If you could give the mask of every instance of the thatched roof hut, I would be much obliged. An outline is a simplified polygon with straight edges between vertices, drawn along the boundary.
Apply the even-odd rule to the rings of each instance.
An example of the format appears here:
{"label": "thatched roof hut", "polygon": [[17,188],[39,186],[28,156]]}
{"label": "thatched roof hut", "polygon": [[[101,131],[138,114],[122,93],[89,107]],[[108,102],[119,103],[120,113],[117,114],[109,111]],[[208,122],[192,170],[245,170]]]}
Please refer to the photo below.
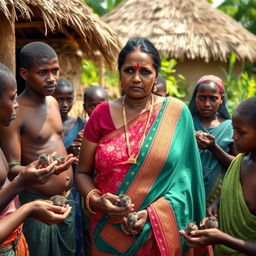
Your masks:
{"label": "thatched roof hut", "polygon": [[43,41],[50,44],[57,51],[60,61],[62,74],[73,80],[76,75],[80,80],[81,69],[81,58],[83,57],[97,62],[100,60],[110,67],[115,67],[116,62],[116,58],[120,48],[120,44],[115,33],[103,22],[102,22],[82,0],[17,0],[0,0],[0,62],[4,63],[15,72],[15,50],[20,48],[25,44],[32,41]]}
{"label": "thatched roof hut", "polygon": [[186,75],[189,81],[193,83],[198,77],[207,73],[212,73],[223,76],[220,67],[224,67],[232,52],[236,53],[241,65],[245,61],[252,62],[256,60],[256,37],[231,18],[222,12],[214,8],[205,0],[156,0],[152,1],[142,0],[126,0],[117,6],[114,10],[103,17],[103,20],[113,28],[117,33],[122,42],[126,42],[129,37],[138,36],[148,37],[155,45],[159,51],[161,55],[168,54],[170,57],[178,60],[177,71]]}

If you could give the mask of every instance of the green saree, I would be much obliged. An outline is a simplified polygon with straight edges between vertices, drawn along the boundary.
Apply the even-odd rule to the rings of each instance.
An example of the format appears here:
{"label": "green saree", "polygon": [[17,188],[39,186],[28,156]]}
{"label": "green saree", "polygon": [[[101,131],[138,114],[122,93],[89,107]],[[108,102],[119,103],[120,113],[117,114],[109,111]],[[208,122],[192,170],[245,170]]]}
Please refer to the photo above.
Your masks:
{"label": "green saree", "polygon": [[[157,243],[161,255],[185,255],[188,249],[185,243],[179,236],[178,230],[185,228],[186,224],[192,221],[199,223],[205,215],[205,196],[203,183],[201,162],[194,135],[193,128],[193,122],[189,110],[180,100],[167,98],[163,103],[152,125],[140,150],[137,165],[131,165],[121,184],[115,194],[125,193],[130,196],[135,206],[136,211],[147,209],[149,218],[140,234],[135,239],[123,233],[119,224],[111,224],[109,217],[105,214],[98,220],[93,232],[93,242],[97,249],[92,255],[114,255],[133,256],[153,235]],[[110,147],[106,143],[105,147]],[[114,136],[111,140],[115,140]]]}

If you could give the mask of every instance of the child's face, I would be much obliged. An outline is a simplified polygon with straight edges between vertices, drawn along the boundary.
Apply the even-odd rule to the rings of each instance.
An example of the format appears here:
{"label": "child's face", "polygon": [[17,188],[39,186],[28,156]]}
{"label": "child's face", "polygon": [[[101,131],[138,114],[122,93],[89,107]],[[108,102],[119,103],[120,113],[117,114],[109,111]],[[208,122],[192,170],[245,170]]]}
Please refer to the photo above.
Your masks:
{"label": "child's face", "polygon": [[74,95],[74,93],[73,88],[70,87],[58,88],[58,86],[54,93],[54,97],[55,97],[58,103],[61,115],[61,117],[67,117],[67,116],[73,105]]}
{"label": "child's face", "polygon": [[38,59],[38,58],[34,60],[33,66],[28,69],[21,68],[20,73],[22,77],[26,82],[27,86],[28,86],[33,90],[39,94],[44,96],[53,95],[54,92],[56,87],[56,84],[59,78],[59,65],[57,57],[56,58],[50,59]]}
{"label": "child's face", "polygon": [[89,115],[87,116],[91,116],[91,115],[93,111],[96,107],[98,105],[103,102],[107,101],[106,97],[103,95],[95,95],[92,97],[87,99],[83,105],[84,107],[85,112]]}
{"label": "child's face", "polygon": [[162,97],[166,97],[167,95],[166,90],[165,92],[164,88],[162,84],[157,84],[156,86],[156,90],[152,92],[154,93],[154,94]]}
{"label": "child's face", "polygon": [[5,126],[9,126],[12,120],[14,120],[16,117],[16,110],[18,106],[17,99],[16,101],[17,95],[17,89],[16,82],[12,79],[8,79],[8,81],[6,81],[6,89],[2,96],[0,96],[0,110],[1,108],[0,115],[0,121],[1,125]]}
{"label": "child's face", "polygon": [[256,151],[256,142],[255,144],[256,138],[256,128],[248,122],[245,117],[241,116],[238,112],[235,112],[232,118],[232,123],[234,131],[233,135],[234,145],[236,149],[240,152],[245,153],[253,151]]}
{"label": "child's face", "polygon": [[209,83],[203,83],[198,87],[195,100],[196,104],[200,117],[205,118],[207,118],[214,117],[221,104],[223,100],[223,95],[221,95],[218,86],[211,82]]}

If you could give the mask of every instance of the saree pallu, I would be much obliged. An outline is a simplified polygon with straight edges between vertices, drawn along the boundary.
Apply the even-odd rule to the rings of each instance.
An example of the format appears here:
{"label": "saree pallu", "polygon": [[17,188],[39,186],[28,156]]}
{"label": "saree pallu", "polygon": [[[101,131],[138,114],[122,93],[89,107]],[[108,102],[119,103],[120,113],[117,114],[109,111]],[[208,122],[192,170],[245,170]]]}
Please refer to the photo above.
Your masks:
{"label": "saree pallu", "polygon": [[[149,130],[141,148],[139,150],[139,144],[148,115],[147,110],[128,123],[129,136],[133,157],[139,152],[138,160],[136,165],[129,164],[125,140],[124,126],[101,139],[96,150],[96,186],[104,193],[110,192],[117,194],[123,193],[127,194],[135,205],[135,211],[147,210],[149,217],[141,233],[135,239],[122,232],[120,223],[112,224],[112,220],[106,215],[98,213],[94,215],[92,224],[93,256],[121,255],[125,256],[138,255],[148,256],[153,254],[145,252],[150,246],[149,241],[155,242],[159,255],[185,255],[188,249],[184,241],[180,238],[178,230],[185,228],[186,224],[192,221],[199,223],[205,215],[205,197],[203,183],[201,163],[194,135],[192,118],[187,108],[181,101],[171,98],[166,98],[162,104],[155,104]],[[140,251],[145,248],[144,252]]]}
{"label": "saree pallu", "polygon": [[[208,208],[220,194],[222,184],[224,176],[226,172],[227,168],[223,166],[219,160],[214,156],[210,150],[203,150],[199,149],[201,159],[203,168],[203,176],[206,194],[207,204]],[[210,134],[214,136],[217,144],[226,152],[230,152],[230,144],[233,142],[232,137],[233,133],[233,129],[232,124],[230,119],[225,120],[216,127],[212,128],[205,128],[202,124],[197,115],[192,115],[196,132],[200,130]]]}
{"label": "saree pallu", "polygon": [[[72,205],[72,210],[69,216],[65,220],[65,221],[57,224],[51,225],[47,225],[43,223],[32,218],[25,219],[24,225],[23,232],[26,238],[29,248],[30,256],[70,256],[74,255],[75,251],[75,232],[74,211],[75,205],[72,201],[72,196],[70,192],[66,199],[71,200],[68,204]],[[50,196],[38,195],[23,191],[19,194],[20,200],[22,204],[39,199],[49,200]]]}
{"label": "saree pallu", "polygon": [[[230,166],[224,179],[221,193],[220,202],[220,210],[219,214],[220,218],[220,229],[224,232],[230,235],[243,240],[254,242],[256,241],[256,216],[250,213],[248,208],[244,199],[243,193],[240,181],[240,169],[244,154],[239,154],[233,161]],[[225,255],[239,256],[246,255],[227,247],[223,245],[217,245],[215,251],[217,256],[227,256]]]}

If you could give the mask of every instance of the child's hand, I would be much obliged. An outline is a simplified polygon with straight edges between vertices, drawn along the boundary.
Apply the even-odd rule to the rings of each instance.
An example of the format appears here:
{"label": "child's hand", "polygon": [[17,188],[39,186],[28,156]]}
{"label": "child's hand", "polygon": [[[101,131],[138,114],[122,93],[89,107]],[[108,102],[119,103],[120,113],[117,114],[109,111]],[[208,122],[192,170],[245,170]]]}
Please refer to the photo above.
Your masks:
{"label": "child's hand", "polygon": [[215,146],[215,137],[208,133],[203,132],[199,131],[198,131],[196,132],[195,133],[196,138],[199,148],[202,149],[209,149],[209,150],[213,147]]}
{"label": "child's hand", "polygon": [[48,225],[50,225],[62,222],[67,218],[70,213],[72,208],[68,205],[62,206],[55,206],[51,201],[43,200],[36,200],[22,206],[24,206],[29,205],[30,211],[30,217],[32,217]]}
{"label": "child's hand", "polygon": [[189,247],[200,247],[213,244],[217,244],[222,243],[224,235],[225,235],[223,232],[217,229],[212,229],[199,230],[191,232],[191,235],[187,235],[185,231],[183,230],[181,230],[179,231],[186,241]]}
{"label": "child's hand", "polygon": [[53,161],[52,163],[45,167],[42,167],[38,169],[39,165],[40,165],[38,160],[37,160],[35,161],[34,161],[23,169],[19,174],[17,177],[18,181],[19,182],[21,186],[26,187],[27,185],[36,184],[43,184],[47,182],[51,177],[54,173],[56,169],[57,161]]}
{"label": "child's hand", "polygon": [[78,159],[74,156],[72,155],[74,154],[70,154],[65,157],[65,162],[63,163],[58,163],[56,166],[54,173],[56,175],[60,174],[62,172],[66,171],[73,163],[77,163],[78,161]]}
{"label": "child's hand", "polygon": [[81,130],[77,135],[76,137],[70,146],[66,148],[66,149],[69,154],[73,154],[74,156],[79,157],[80,152],[81,144],[83,137],[83,130]]}

